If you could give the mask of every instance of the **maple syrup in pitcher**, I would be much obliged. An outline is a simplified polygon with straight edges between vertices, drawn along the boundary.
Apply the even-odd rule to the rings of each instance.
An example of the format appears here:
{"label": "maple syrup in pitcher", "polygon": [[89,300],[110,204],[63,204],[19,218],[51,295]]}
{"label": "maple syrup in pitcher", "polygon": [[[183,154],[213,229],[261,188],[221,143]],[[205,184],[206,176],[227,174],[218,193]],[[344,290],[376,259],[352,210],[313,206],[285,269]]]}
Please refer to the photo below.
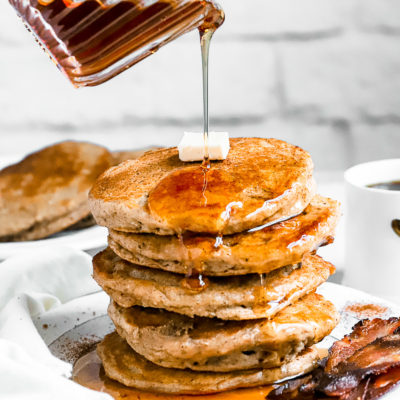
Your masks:
{"label": "maple syrup in pitcher", "polygon": [[154,52],[167,43],[185,33],[198,27],[203,32],[217,28],[224,20],[224,12],[211,0],[44,0],[9,0],[29,30],[34,33],[37,40],[50,56],[58,67],[76,87],[97,85],[113,77]]}

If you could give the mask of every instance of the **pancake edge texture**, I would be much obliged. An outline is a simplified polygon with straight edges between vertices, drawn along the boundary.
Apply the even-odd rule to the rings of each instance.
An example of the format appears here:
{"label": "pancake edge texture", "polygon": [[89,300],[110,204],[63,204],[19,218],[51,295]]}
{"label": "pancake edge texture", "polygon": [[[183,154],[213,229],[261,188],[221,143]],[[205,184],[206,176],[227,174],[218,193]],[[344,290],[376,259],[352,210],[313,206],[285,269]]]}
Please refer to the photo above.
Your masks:
{"label": "pancake edge texture", "polygon": [[[311,202],[300,215],[256,231],[241,233],[230,236],[224,236],[221,245],[215,248],[215,237],[209,235],[205,236],[195,236],[187,241],[186,248],[191,254],[190,259],[196,261],[197,256],[201,264],[202,274],[208,276],[223,276],[240,275],[256,273],[267,273],[278,268],[299,263],[305,254],[316,250],[334,235],[336,227],[340,217],[340,207],[337,201],[316,194]],[[110,229],[108,239],[109,245],[113,251],[123,259],[135,264],[177,273],[184,274],[188,272],[187,254],[177,236],[160,236],[149,234],[138,234],[122,232]],[[194,240],[194,245],[190,244],[190,240]]]}
{"label": "pancake edge texture", "polygon": [[310,348],[288,363],[278,368],[241,371],[226,373],[200,372],[164,368],[153,364],[132,350],[125,341],[116,334],[112,333],[106,337],[97,347],[97,352],[103,364],[106,375],[128,387],[132,387],[143,390],[147,390],[158,393],[183,394],[208,394],[241,388],[252,387],[270,384],[308,372],[315,368],[318,360],[318,353],[316,349]]}
{"label": "pancake edge texture", "polygon": [[[296,354],[308,347],[319,342],[331,332],[339,321],[339,316],[333,304],[316,293],[312,293],[278,313],[272,320],[228,321],[204,318],[191,318],[162,310],[134,307],[127,309],[120,307],[113,302],[110,303],[108,313],[114,324],[119,335],[124,338],[135,351],[150,361],[163,367],[169,368],[223,371],[234,369],[253,368],[259,367],[259,363],[268,362],[269,353],[275,352],[282,356]],[[253,352],[260,354],[260,359],[254,357]]]}
{"label": "pancake edge texture", "polygon": [[215,278],[211,277],[205,277],[207,284],[206,288],[199,292],[188,290],[182,286],[184,275],[148,268],[130,263],[122,259],[109,248],[97,254],[93,259],[93,276],[96,281],[111,298],[122,307],[138,306],[163,309],[192,317],[197,316],[230,320],[243,320],[263,318],[270,318],[283,309],[315,289],[326,280],[335,270],[334,266],[317,255],[306,254],[301,265],[283,267],[271,272],[263,277],[263,285],[258,274],[251,275]]}

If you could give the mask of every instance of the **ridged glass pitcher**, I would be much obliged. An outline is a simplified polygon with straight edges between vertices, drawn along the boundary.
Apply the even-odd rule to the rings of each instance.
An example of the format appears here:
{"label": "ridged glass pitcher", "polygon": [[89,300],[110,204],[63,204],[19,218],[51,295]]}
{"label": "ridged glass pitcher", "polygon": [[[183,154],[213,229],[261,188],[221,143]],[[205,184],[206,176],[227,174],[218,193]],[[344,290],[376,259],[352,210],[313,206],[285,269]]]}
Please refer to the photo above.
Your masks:
{"label": "ridged glass pitcher", "polygon": [[203,30],[217,28],[224,20],[224,13],[213,0],[47,0],[9,0],[26,25],[59,68],[76,87],[97,85],[113,77],[154,52],[167,43],[185,33],[196,28]]}

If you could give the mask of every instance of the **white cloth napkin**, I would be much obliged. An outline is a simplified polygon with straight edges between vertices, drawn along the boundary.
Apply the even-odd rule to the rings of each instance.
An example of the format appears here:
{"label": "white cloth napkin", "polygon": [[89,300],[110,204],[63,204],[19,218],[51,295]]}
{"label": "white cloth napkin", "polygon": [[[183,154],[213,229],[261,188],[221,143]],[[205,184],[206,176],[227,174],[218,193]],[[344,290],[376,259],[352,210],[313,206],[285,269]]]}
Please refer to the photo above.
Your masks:
{"label": "white cloth napkin", "polygon": [[43,313],[49,312],[74,299],[98,291],[99,288],[92,278],[92,268],[90,256],[80,251],[63,247],[47,247],[31,251],[8,259],[0,264],[0,399],[11,400],[64,400],[99,400],[112,399],[107,395],[89,390],[67,379],[71,373],[71,365],[54,357],[36,329],[32,319]]}

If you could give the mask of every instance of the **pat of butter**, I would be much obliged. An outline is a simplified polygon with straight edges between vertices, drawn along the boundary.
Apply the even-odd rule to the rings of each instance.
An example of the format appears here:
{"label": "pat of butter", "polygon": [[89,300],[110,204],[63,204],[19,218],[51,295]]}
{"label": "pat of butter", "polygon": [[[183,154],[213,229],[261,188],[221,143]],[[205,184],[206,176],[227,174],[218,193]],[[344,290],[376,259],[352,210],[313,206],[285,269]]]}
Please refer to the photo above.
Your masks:
{"label": "pat of butter", "polygon": [[[204,140],[203,133],[191,132],[185,132],[178,146],[180,160],[184,162],[197,161],[202,161],[204,157]],[[230,149],[229,136],[228,132],[210,132],[208,135],[208,148],[210,160],[225,160]]]}

